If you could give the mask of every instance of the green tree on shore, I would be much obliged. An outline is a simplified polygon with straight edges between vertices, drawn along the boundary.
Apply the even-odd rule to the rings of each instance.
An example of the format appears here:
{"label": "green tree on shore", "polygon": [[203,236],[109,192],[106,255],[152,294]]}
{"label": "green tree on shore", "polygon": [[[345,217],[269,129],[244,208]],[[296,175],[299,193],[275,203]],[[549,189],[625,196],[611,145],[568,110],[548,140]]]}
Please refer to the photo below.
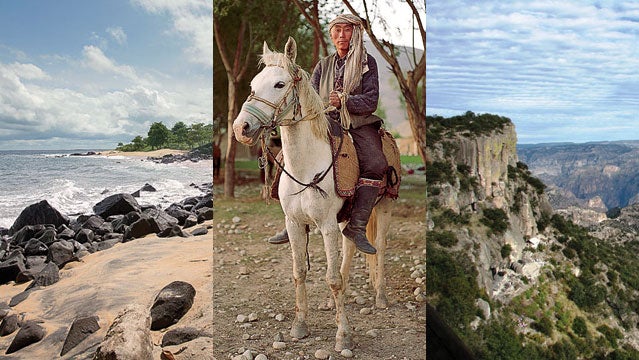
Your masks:
{"label": "green tree on shore", "polygon": [[147,141],[148,145],[150,145],[152,149],[160,148],[167,143],[171,134],[168,128],[161,122],[154,122],[151,126],[148,132],[148,136]]}
{"label": "green tree on shore", "polygon": [[178,144],[187,143],[189,129],[185,123],[181,121],[179,121],[172,127],[171,132],[173,137],[173,141]]}
{"label": "green tree on shore", "polygon": [[147,151],[156,149],[169,147],[173,149],[190,150],[208,144],[212,143],[213,133],[213,124],[197,123],[191,125],[187,125],[181,121],[174,124],[170,130],[161,122],[154,122],[149,129],[147,138],[138,135],[127,144],[119,143],[115,149],[119,151]]}

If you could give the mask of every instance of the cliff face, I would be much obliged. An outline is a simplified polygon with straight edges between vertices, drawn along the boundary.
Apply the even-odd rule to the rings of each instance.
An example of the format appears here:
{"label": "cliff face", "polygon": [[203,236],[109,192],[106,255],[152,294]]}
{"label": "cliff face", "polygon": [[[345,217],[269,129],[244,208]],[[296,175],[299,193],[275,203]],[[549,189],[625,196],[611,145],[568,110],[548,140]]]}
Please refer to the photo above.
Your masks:
{"label": "cliff face", "polygon": [[[606,196],[597,194],[581,199],[562,187],[547,188],[535,175],[541,170],[546,175],[572,173],[575,180],[588,178],[578,168],[597,169],[599,182],[593,184],[585,181],[577,188],[592,191],[608,186],[615,190],[621,174],[631,174],[639,165],[639,154],[623,146],[609,147],[607,152],[600,153],[598,146],[583,148],[583,152],[552,149],[534,153],[526,158],[536,162],[535,172],[518,159],[515,130],[510,120],[491,115],[481,117],[469,112],[464,115],[448,118],[434,116],[427,118],[427,160],[426,164],[427,190],[427,300],[442,314],[479,349],[492,336],[496,325],[501,335],[506,327],[521,339],[521,347],[508,350],[502,347],[493,353],[486,346],[482,358],[514,358],[536,347],[540,358],[565,358],[567,346],[571,348],[569,358],[639,358],[639,336],[637,308],[639,301],[639,263],[636,259],[639,247],[639,204],[615,211],[609,211],[612,219],[606,219]],[[566,205],[554,214],[548,198]],[[616,338],[615,343],[602,340],[612,336]],[[639,187],[639,181],[626,181]],[[482,339],[476,339],[477,332],[483,334]]]}
{"label": "cliff face", "polygon": [[[509,122],[501,128],[479,136],[468,136],[462,133],[457,133],[430,146],[429,158],[434,162],[445,163],[458,171],[458,175],[453,181],[437,183],[429,194],[429,198],[435,198],[440,206],[458,213],[481,219],[482,213],[489,209],[500,209],[505,215],[508,225],[504,231],[481,230],[471,231],[475,227],[457,229],[457,236],[463,244],[472,245],[471,257],[479,272],[479,282],[489,295],[502,296],[504,291],[504,274],[514,269],[519,270],[527,263],[535,261],[523,257],[528,240],[540,236],[537,223],[543,216],[550,216],[551,208],[545,195],[540,195],[526,180],[525,167],[518,166],[516,147],[517,139],[514,125]],[[501,256],[504,247],[510,247],[511,251],[508,256]],[[436,217],[430,224],[432,230],[437,227]],[[513,291],[517,286],[510,286],[508,291]],[[469,181],[473,186],[464,186]],[[478,226],[482,224],[480,219]]]}

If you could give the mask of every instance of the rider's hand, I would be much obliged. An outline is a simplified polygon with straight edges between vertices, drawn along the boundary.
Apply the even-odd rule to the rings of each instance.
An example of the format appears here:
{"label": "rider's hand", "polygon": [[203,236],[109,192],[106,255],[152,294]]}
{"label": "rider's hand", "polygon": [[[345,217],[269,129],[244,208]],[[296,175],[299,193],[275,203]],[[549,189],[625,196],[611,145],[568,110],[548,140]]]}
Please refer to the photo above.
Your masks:
{"label": "rider's hand", "polygon": [[341,101],[337,92],[335,91],[331,91],[331,92],[329,95],[329,104],[333,106],[338,109],[342,108],[341,107]]}

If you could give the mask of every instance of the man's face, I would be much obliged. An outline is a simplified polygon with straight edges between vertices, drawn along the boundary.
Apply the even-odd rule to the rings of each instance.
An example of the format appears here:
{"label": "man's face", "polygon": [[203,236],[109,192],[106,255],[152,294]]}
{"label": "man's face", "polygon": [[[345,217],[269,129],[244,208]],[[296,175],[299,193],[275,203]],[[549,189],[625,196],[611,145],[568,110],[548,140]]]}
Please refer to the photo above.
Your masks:
{"label": "man's face", "polygon": [[336,24],[331,28],[330,35],[333,43],[340,54],[342,56],[348,52],[351,38],[353,33],[353,25],[349,24]]}

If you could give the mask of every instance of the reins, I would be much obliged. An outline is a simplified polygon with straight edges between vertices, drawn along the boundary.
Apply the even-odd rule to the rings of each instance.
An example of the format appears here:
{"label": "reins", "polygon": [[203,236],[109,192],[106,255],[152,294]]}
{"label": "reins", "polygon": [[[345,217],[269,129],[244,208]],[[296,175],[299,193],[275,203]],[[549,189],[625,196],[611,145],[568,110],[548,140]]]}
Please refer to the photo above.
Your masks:
{"label": "reins", "polygon": [[[303,121],[316,117],[319,113],[309,113],[297,120],[297,116],[302,114],[297,85],[303,78],[299,75],[300,67],[294,64],[287,70],[293,79],[282,98],[277,104],[255,95],[253,90],[242,106],[241,111],[245,111],[259,120],[263,129],[261,137],[262,156],[258,159],[258,165],[260,169],[265,168],[268,163],[267,156],[271,156],[274,161],[282,170],[285,174],[295,182],[303,187],[301,190],[291,195],[296,195],[309,188],[317,190],[324,199],[328,196],[325,190],[320,187],[319,183],[323,180],[333,167],[336,161],[336,157],[341,149],[343,141],[343,134],[340,138],[340,143],[336,155],[332,157],[331,163],[327,169],[316,174],[311,182],[307,183],[301,182],[288,172],[266,144],[268,139],[277,126],[291,126]],[[269,116],[255,105],[248,103],[252,100],[263,103],[274,109],[273,115]],[[290,119],[283,118],[293,110],[293,117]],[[269,183],[268,171],[265,171],[265,183]],[[286,101],[292,91],[293,96],[290,102]],[[330,108],[323,111],[332,110]],[[269,66],[278,66],[276,65],[266,65]]]}
{"label": "reins", "polygon": [[[271,155],[277,165],[281,168],[284,173],[288,176],[295,182],[304,187],[299,191],[290,195],[296,195],[300,193],[309,188],[312,188],[318,191],[323,198],[326,198],[328,195],[318,184],[322,181],[333,167],[340,152],[342,147],[344,134],[341,135],[338,149],[335,155],[332,155],[332,159],[331,163],[327,169],[322,172],[315,174],[313,180],[309,183],[304,183],[300,181],[287,171],[284,166],[277,160],[275,156],[267,146],[266,149],[269,155]],[[263,138],[263,147],[266,141]]]}

